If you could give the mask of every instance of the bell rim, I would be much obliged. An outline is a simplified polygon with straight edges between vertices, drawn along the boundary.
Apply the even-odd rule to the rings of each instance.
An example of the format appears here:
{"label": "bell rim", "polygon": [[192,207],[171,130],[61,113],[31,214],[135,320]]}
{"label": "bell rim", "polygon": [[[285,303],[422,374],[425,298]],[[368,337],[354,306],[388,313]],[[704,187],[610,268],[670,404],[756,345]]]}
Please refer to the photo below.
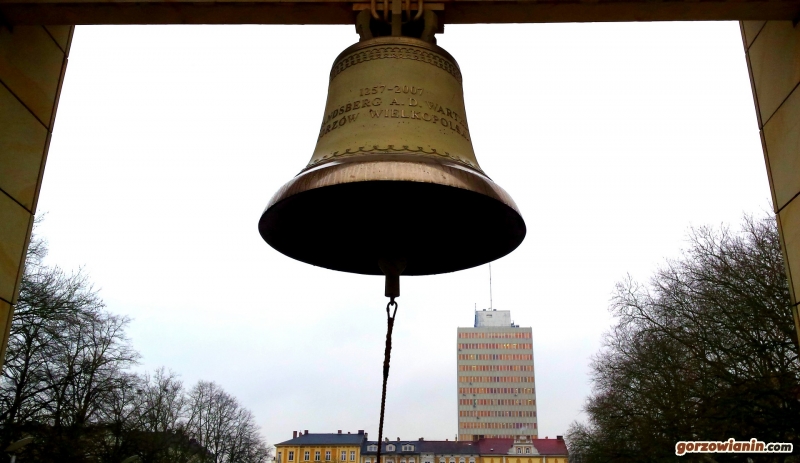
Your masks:
{"label": "bell rim", "polygon": [[[277,203],[297,194],[314,189],[343,184],[373,181],[383,181],[437,184],[479,193],[503,203],[522,217],[521,212],[512,197],[500,186],[485,174],[460,164],[417,154],[397,154],[370,155],[368,160],[362,156],[333,160],[303,171],[282,186],[271,198],[263,211],[262,215]],[[365,171],[365,167],[371,169],[372,177]],[[435,170],[438,175],[432,173],[429,169]],[[428,177],[431,181],[419,180]]]}
{"label": "bell rim", "polygon": [[[380,258],[403,258],[408,264],[402,275],[419,276],[449,273],[476,267],[508,255],[521,245],[527,233],[525,221],[517,208],[476,191],[435,183],[404,181],[383,181],[374,179],[362,182],[342,183],[306,190],[284,198],[266,208],[259,219],[258,228],[261,237],[274,249],[285,256],[315,266],[348,273],[367,275],[381,275]],[[388,253],[377,250],[385,243],[394,243]],[[364,211],[377,211],[379,215],[363,214]],[[491,216],[491,220],[473,220]]]}
{"label": "bell rim", "polygon": [[370,160],[396,160],[402,162],[414,162],[418,160],[434,162],[472,171],[491,179],[481,167],[460,156],[452,154],[446,151],[438,151],[434,148],[427,152],[422,146],[415,150],[406,145],[399,149],[389,144],[386,149],[375,146],[365,149],[361,147],[355,150],[347,149],[343,152],[334,152],[305,166],[296,176],[342,162],[366,162]]}

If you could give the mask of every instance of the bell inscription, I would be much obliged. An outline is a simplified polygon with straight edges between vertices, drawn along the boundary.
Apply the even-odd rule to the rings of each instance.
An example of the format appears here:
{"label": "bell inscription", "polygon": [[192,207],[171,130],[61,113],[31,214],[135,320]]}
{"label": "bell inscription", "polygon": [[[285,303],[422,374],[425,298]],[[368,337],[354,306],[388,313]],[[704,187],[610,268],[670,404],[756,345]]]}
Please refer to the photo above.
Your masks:
{"label": "bell inscription", "polygon": [[384,155],[388,153],[412,153],[441,157],[481,172],[472,148],[471,137],[464,110],[460,70],[449,56],[418,46],[388,47],[377,42],[373,47],[357,44],[350,53],[346,50],[335,62],[331,76],[325,115],[321,124],[316,148],[307,169],[354,153]]}
{"label": "bell inscription", "polygon": [[[366,110],[370,118],[382,118],[408,119],[439,124],[452,130],[470,142],[469,132],[466,121],[459,113],[436,102],[425,100],[421,101],[414,97],[392,97],[388,105],[384,105],[384,98],[378,97],[358,100],[341,105],[326,116],[321,126],[318,139],[323,137],[332,131],[349,124],[353,124],[364,111],[357,110]],[[383,89],[387,86],[372,87]],[[395,85],[395,89],[402,88]]]}

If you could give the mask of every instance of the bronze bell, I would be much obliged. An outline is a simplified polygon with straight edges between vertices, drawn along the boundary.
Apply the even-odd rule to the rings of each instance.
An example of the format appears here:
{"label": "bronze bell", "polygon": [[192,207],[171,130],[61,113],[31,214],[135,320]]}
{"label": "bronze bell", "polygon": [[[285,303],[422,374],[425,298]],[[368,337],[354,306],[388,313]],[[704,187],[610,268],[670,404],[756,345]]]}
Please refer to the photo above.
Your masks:
{"label": "bronze bell", "polygon": [[373,275],[386,274],[386,262],[397,264],[404,275],[425,275],[457,271],[490,262],[511,252],[524,240],[526,226],[512,198],[483,172],[475,157],[463,101],[462,75],[456,61],[443,49],[426,40],[411,37],[391,36],[365,39],[347,48],[336,58],[331,71],[327,102],[315,150],[308,165],[273,196],[259,221],[259,231],[264,240],[281,253],[298,260],[334,270]]}

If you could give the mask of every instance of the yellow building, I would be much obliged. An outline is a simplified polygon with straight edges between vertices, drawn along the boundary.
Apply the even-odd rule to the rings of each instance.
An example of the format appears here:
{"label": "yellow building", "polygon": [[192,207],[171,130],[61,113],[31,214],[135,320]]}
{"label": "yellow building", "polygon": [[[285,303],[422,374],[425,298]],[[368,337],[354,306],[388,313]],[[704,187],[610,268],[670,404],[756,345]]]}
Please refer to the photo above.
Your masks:
{"label": "yellow building", "polygon": [[343,434],[341,430],[334,434],[309,434],[307,430],[302,433],[294,432],[292,439],[276,445],[276,463],[356,463],[361,461],[361,448],[367,436],[362,429],[355,434],[349,433]]}

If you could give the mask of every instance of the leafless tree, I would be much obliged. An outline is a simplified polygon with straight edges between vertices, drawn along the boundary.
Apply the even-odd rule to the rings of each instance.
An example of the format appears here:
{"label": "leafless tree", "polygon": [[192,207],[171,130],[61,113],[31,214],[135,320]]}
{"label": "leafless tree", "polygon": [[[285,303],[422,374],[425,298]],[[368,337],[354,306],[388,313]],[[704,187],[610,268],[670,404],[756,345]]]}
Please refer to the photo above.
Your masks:
{"label": "leafless tree", "polygon": [[[201,382],[188,394],[176,373],[162,368],[151,374],[139,375],[131,372],[139,357],[124,333],[130,319],[110,313],[83,272],[68,274],[58,268],[45,265],[46,243],[35,236],[30,246],[0,384],[0,449],[25,434],[33,435],[37,443],[26,446],[17,461],[116,463],[136,454],[143,463],[232,462],[263,462],[268,454],[266,444],[259,434],[252,414],[215,384]],[[195,425],[190,436],[186,427]]]}
{"label": "leafless tree", "polygon": [[142,377],[143,381],[142,388],[138,390],[139,404],[139,412],[137,419],[136,427],[144,431],[156,433],[164,433],[184,428],[186,419],[186,398],[183,384],[177,374],[162,367],[156,370],[152,376],[146,374]]}
{"label": "leafless tree", "polygon": [[113,392],[126,385],[124,371],[135,364],[139,355],[132,349],[124,335],[124,330],[130,319],[105,312],[97,312],[77,315],[81,318],[64,327],[65,332],[58,350],[48,364],[48,377],[53,386],[49,389],[46,408],[52,425],[56,427],[79,427],[98,421],[101,406]]}
{"label": "leafless tree", "polygon": [[213,382],[199,381],[190,392],[188,400],[188,419],[187,430],[209,453],[209,461],[216,463],[262,463],[269,457],[269,450],[260,435],[252,413],[239,405],[238,401]]}
{"label": "leafless tree", "polygon": [[[128,391],[132,396],[119,401],[119,408],[132,410],[130,414],[120,417],[118,421],[122,444],[126,456],[137,455],[143,463],[178,463],[187,462],[196,457],[202,457],[206,454],[198,445],[194,445],[185,431],[186,413],[186,395],[182,383],[177,374],[164,368],[158,368],[153,375],[147,374],[136,377],[136,382]],[[109,417],[108,422],[115,422],[113,417]]]}
{"label": "leafless tree", "polygon": [[[618,284],[610,307],[617,320],[592,363],[593,392],[586,404],[588,423],[573,423],[568,434],[571,451],[585,463],[600,462],[675,461],[674,446],[678,440],[718,440],[755,438],[767,442],[793,442],[796,448],[800,443],[800,374],[797,339],[775,219],[745,219],[740,232],[706,227],[691,230],[688,248],[680,259],[670,261],[655,273],[648,286],[629,279]],[[714,455],[714,461],[784,461],[785,455]]]}
{"label": "leafless tree", "polygon": [[44,266],[43,260],[47,252],[46,243],[35,235],[29,247],[20,293],[12,321],[2,380],[0,384],[0,415],[7,428],[10,423],[29,421],[40,417],[56,384],[51,371],[53,358],[66,341],[68,327],[77,318],[96,313],[104,308],[102,303],[88,281],[87,277],[81,273],[67,274],[59,268]]}

